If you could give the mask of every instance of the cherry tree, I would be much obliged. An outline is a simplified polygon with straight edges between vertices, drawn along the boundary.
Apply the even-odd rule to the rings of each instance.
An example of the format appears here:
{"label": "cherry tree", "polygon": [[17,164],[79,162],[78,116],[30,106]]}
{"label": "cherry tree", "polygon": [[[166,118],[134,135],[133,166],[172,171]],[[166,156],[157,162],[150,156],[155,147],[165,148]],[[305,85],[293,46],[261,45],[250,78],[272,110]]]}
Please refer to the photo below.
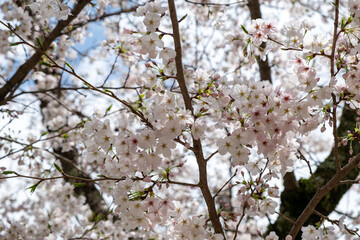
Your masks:
{"label": "cherry tree", "polygon": [[[182,0],[155,1],[109,0],[43,0],[27,1],[1,1],[0,40],[0,113],[2,117],[0,128],[0,198],[1,204],[0,239],[271,239],[358,239],[360,219],[359,199],[360,129],[360,71],[359,59],[360,1],[294,1],[248,0],[232,1]],[[346,196],[351,197],[351,208],[345,208],[339,203]]]}

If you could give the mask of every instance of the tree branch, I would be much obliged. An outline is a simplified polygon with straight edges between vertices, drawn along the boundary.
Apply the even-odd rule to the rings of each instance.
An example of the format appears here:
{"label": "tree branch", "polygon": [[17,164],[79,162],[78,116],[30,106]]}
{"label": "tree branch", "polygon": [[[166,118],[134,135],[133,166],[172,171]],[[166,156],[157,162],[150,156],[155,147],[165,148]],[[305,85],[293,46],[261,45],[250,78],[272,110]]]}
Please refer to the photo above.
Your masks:
{"label": "tree branch", "polygon": [[331,178],[330,181],[318,190],[302,213],[296,221],[289,233],[293,238],[294,239],[302,226],[312,213],[314,212],[315,208],[325,195],[338,185],[343,178],[360,163],[360,154],[357,155],[357,156]]}
{"label": "tree branch", "polygon": [[[215,203],[211,193],[208,185],[207,174],[207,162],[204,157],[202,147],[201,141],[193,139],[193,151],[195,155],[197,162],[199,170],[199,186],[201,190],[208,209],[209,215],[215,231],[215,233],[221,233],[225,237],[222,226],[217,213]],[[185,104],[186,109],[191,111],[193,115],[194,114],[190,96],[187,89],[183,70],[182,57],[181,41],[178,22],[174,0],[168,0],[170,15],[173,31],[173,36],[175,47],[176,55],[175,59],[177,72],[176,75],[177,81],[178,81]]]}
{"label": "tree branch", "polygon": [[[7,81],[5,85],[0,88],[0,106],[5,104],[9,101],[16,90],[22,83],[26,77],[28,73],[32,70],[41,59],[41,56],[44,54],[40,51],[36,51],[25,63],[21,65],[12,77]],[[91,0],[79,0],[71,12],[71,14],[68,19],[64,21],[60,20],[52,32],[47,36],[43,42],[43,46],[42,47],[45,52],[54,40],[61,35],[62,32],[78,15]]]}

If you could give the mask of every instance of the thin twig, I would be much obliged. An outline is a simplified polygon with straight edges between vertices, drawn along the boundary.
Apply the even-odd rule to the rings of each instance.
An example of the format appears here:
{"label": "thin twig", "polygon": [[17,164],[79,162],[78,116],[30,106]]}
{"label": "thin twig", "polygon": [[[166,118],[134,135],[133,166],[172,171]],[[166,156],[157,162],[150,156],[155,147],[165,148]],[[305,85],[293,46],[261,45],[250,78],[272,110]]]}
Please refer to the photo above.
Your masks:
{"label": "thin twig", "polygon": [[235,173],[231,176],[229,180],[225,182],[225,183],[216,193],[213,197],[214,200],[225,187],[226,185],[230,183],[230,182],[237,174],[238,169],[236,169]]}
{"label": "thin twig", "polygon": [[335,55],[336,45],[338,37],[337,31],[338,27],[339,11],[339,0],[336,0],[334,4],[335,10],[335,17],[334,24],[333,37],[331,53],[330,64],[331,64],[330,69],[331,78],[335,76]]}
{"label": "thin twig", "polygon": [[275,213],[276,213],[283,218],[289,222],[293,224],[295,224],[295,221],[287,217],[283,214],[279,212],[276,211]]}
{"label": "thin twig", "polygon": [[314,180],[316,184],[318,190],[320,188],[319,183],[311,168],[310,163],[301,152],[302,151],[298,150],[299,156],[300,154],[301,159],[305,161],[309,169],[309,171],[311,175],[311,176]]}
{"label": "thin twig", "polygon": [[207,158],[204,160],[208,161],[216,154],[218,153],[218,150],[214,152]]}

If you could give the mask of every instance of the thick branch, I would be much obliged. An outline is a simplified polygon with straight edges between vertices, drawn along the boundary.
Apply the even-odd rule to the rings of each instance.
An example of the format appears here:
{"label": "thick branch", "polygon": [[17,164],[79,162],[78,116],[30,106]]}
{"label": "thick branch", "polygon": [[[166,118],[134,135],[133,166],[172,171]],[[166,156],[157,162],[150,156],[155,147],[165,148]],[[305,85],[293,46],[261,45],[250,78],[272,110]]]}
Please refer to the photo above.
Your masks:
{"label": "thick branch", "polygon": [[[199,186],[201,190],[209,212],[210,219],[213,225],[214,229],[216,233],[220,233],[224,235],[223,229],[218,216],[215,205],[213,197],[211,193],[208,185],[207,174],[207,162],[204,157],[203,154],[201,141],[193,139],[193,151],[195,155],[198,165],[199,171]],[[174,0],[168,0],[170,15],[173,31],[173,35],[175,46],[176,55],[175,59],[177,72],[176,77],[181,90],[182,95],[184,100],[186,109],[191,111],[193,114],[193,108],[190,96],[187,89],[183,70],[182,57],[181,41],[175,5]]]}
{"label": "thick branch", "polygon": [[338,186],[341,180],[355,168],[356,168],[360,161],[360,154],[359,154],[343,168],[334,175],[327,184],[320,188],[308,204],[293,226],[289,234],[290,234],[294,239],[297,234],[305,222],[314,211],[319,202],[323,199],[324,196],[337,186]]}
{"label": "thick branch", "polygon": [[191,103],[191,99],[187,89],[184,74],[182,60],[182,52],[181,41],[178,22],[174,0],[168,0],[169,6],[170,15],[172,24],[173,32],[173,36],[175,47],[176,55],[175,59],[176,63],[176,70],[177,68],[176,78],[178,82],[185,104],[186,108],[192,112],[193,112],[193,108]]}

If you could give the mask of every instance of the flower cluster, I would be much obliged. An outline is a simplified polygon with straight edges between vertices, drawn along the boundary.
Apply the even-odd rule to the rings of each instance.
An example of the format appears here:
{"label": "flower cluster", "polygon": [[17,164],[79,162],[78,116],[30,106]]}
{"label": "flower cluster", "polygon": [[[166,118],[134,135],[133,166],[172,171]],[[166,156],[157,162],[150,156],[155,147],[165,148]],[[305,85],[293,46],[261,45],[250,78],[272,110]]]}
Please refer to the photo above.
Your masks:
{"label": "flower cluster", "polygon": [[49,18],[54,17],[58,20],[67,20],[68,16],[72,13],[69,12],[71,12],[70,8],[66,5],[58,1],[54,0],[37,0],[37,1],[28,5],[31,9],[34,12],[38,12],[42,18]]}
{"label": "flower cluster", "polygon": [[[40,179],[39,208],[23,205],[29,216],[13,221],[0,221],[0,238],[21,239],[95,238],[124,239],[134,237],[149,239],[225,239],[223,235],[245,232],[240,229],[243,219],[273,215],[278,209],[279,188],[272,181],[296,168],[300,146],[300,138],[320,128],[324,132],[327,122],[332,127],[337,105],[344,102],[360,112],[360,83],[359,44],[360,0],[349,0],[350,17],[342,19],[335,39],[336,45],[328,37],[306,35],[316,26],[307,20],[287,23],[282,27],[271,21],[257,19],[226,36],[225,46],[231,49],[226,57],[231,64],[239,60],[240,66],[231,73],[227,67],[208,70],[202,63],[209,53],[218,51],[206,46],[201,53],[197,46],[194,55],[189,35],[182,34],[184,83],[189,91],[181,92],[174,59],[177,54],[167,39],[176,36],[166,23],[166,9],[159,0],[155,0],[137,8],[133,25],[140,23],[136,31],[125,29],[119,41],[113,33],[119,30],[119,24],[106,27],[105,34],[113,37],[107,42],[122,58],[122,62],[130,67],[128,76],[121,87],[109,77],[118,68],[115,61],[108,78],[100,84],[84,81],[87,86],[99,93],[120,101],[111,104],[120,111],[111,112],[109,107],[103,116],[82,108],[81,97],[72,97],[70,89],[82,94],[84,87],[64,87],[68,76],[56,70],[45,68],[45,60],[35,67],[31,77],[31,91],[13,90],[14,97],[30,93],[38,98],[45,129],[37,141],[31,135],[26,142],[5,135],[0,139],[21,146],[20,150],[1,146],[0,150],[8,154],[24,152],[18,164],[39,165],[55,159],[76,165],[76,169],[90,179],[74,177],[74,179],[98,184],[94,193],[112,197],[113,204],[106,219],[102,221],[91,215],[89,200],[73,194],[78,190],[68,183],[46,183],[49,172],[57,178],[73,178],[66,172],[50,169],[30,170]],[[23,8],[17,7],[6,15],[7,20],[15,22],[15,29],[22,35],[36,37],[40,29],[51,28],[48,18],[67,20],[71,9],[58,0],[35,0],[23,14]],[[279,84],[279,75],[273,73],[273,85],[240,72],[240,68],[251,69],[254,60],[265,60],[269,51],[276,51],[281,48],[289,53],[296,52],[290,59],[267,59],[271,64],[284,63],[293,71],[293,78],[288,75],[281,80],[296,85]],[[46,52],[62,64],[74,53],[70,51],[86,32],[81,30],[87,15],[82,11],[71,27],[66,28]],[[333,227],[302,227],[302,239],[335,239],[336,235]],[[331,81],[320,80],[321,74],[313,58],[331,62]],[[106,6],[120,6],[116,0],[98,0],[96,13],[106,17]],[[253,239],[278,240],[279,236],[272,232],[265,236],[257,228],[248,231]],[[0,51],[8,51],[10,32],[0,30]],[[360,135],[358,128],[360,120],[358,118],[355,133],[350,132],[339,144],[345,146],[348,142],[358,140]],[[229,179],[223,170],[224,166],[236,173]],[[207,14],[222,15],[218,9],[209,7]],[[1,177],[16,173],[1,168]],[[344,230],[343,218],[336,222],[340,230]],[[108,57],[107,51],[102,51],[96,59]],[[81,76],[71,67],[73,77]],[[121,2],[121,10],[128,6]],[[27,12],[30,8],[34,17],[30,16]],[[227,28],[226,33],[237,28]],[[209,178],[215,171],[217,177]],[[106,89],[108,84],[114,91]]]}

